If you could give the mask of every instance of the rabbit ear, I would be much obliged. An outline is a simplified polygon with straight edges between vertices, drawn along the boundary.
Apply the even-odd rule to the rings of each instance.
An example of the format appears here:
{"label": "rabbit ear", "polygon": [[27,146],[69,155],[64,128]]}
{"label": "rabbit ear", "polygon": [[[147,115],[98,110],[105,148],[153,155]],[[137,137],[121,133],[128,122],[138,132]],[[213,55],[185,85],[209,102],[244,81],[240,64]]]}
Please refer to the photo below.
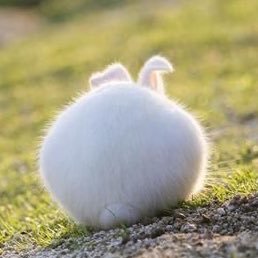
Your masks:
{"label": "rabbit ear", "polygon": [[114,81],[131,81],[131,77],[127,70],[123,65],[119,63],[115,63],[107,67],[103,72],[99,72],[95,73],[91,76],[89,80],[92,89],[93,88],[97,87],[107,82]]}
{"label": "rabbit ear", "polygon": [[164,90],[163,81],[160,74],[163,73],[169,72],[173,72],[174,70],[172,65],[166,58],[159,56],[153,56],[153,57],[146,61],[144,65],[139,74],[138,83],[139,84],[145,87],[148,87],[160,93],[164,93]]}

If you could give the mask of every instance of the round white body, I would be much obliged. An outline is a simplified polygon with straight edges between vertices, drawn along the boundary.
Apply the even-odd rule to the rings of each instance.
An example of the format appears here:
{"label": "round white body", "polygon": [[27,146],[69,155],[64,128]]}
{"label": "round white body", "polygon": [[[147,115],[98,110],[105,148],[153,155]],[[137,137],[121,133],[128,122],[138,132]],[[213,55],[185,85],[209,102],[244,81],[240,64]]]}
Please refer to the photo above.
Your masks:
{"label": "round white body", "polygon": [[145,216],[151,216],[164,209],[174,205],[179,201],[184,200],[201,188],[206,171],[207,155],[207,143],[203,130],[196,120],[179,105],[171,101],[165,96],[148,89],[129,82],[119,82],[102,86],[82,96],[62,112],[50,128],[42,144],[40,155],[40,171],[46,186],[54,198],[70,216],[80,223],[100,228],[109,228],[121,223],[133,224]]}

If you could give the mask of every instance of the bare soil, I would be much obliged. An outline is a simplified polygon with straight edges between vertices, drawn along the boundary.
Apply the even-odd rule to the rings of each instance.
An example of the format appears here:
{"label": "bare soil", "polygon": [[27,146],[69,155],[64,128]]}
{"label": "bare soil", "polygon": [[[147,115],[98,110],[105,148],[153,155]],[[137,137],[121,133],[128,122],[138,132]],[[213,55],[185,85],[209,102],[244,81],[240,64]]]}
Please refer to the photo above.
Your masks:
{"label": "bare soil", "polygon": [[2,257],[9,258],[21,257],[25,258],[30,257],[35,257],[39,258],[46,257],[103,257],[107,258],[130,257],[144,258],[172,257],[183,257],[181,258],[200,257],[216,258],[223,257],[237,258],[248,257],[253,258],[258,257],[258,194],[246,196],[237,196],[222,204],[215,201],[204,207],[187,207],[175,209],[171,215],[160,218],[153,218],[134,225],[128,228],[118,228],[105,231],[96,232],[88,236],[81,237],[76,239],[72,238],[65,239],[53,246],[43,249],[37,248],[30,251],[16,253],[6,248]]}

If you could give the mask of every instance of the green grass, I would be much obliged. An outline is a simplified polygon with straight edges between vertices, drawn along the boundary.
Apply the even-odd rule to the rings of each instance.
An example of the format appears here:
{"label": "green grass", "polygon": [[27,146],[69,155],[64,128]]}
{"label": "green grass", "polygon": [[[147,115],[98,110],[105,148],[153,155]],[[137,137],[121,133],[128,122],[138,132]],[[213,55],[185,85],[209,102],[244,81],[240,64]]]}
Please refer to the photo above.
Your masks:
{"label": "green grass", "polygon": [[0,123],[1,127],[0,140],[0,249],[4,245],[16,250],[25,249],[34,246],[46,246],[61,241],[64,237],[81,235],[87,233],[87,229],[76,226],[63,215],[52,202],[40,185],[36,162],[36,151],[43,127],[50,121],[54,113],[80,91],[88,89],[87,79],[91,73],[114,61],[120,61],[127,65],[134,77],[146,58],[153,54],[163,54],[173,62],[176,70],[174,74],[166,77],[168,94],[186,104],[196,114],[200,117],[210,133],[219,128],[225,128],[213,144],[213,151],[211,161],[211,172],[208,179],[210,186],[191,202],[195,205],[202,205],[215,199],[223,201],[237,193],[247,194],[258,190],[257,161],[258,157],[257,144],[248,134],[245,125],[250,117],[258,117],[257,93],[258,73],[258,18],[257,14],[258,4],[256,0],[245,1],[237,0],[219,0],[203,1],[195,0],[187,4],[187,0],[177,4],[164,3],[159,5],[157,1],[140,1],[107,9],[97,9],[93,12],[81,13],[61,23],[47,25],[38,33],[23,41],[14,43],[0,50]]}

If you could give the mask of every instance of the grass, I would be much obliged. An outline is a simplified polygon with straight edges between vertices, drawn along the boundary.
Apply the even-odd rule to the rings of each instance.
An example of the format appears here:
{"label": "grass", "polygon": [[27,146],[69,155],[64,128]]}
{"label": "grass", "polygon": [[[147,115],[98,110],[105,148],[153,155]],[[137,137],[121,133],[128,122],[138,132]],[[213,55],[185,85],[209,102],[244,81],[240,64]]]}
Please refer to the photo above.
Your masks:
{"label": "grass", "polygon": [[97,9],[92,13],[73,15],[73,19],[68,19],[64,22],[47,24],[40,32],[22,41],[14,43],[0,50],[0,123],[1,127],[0,146],[0,248],[6,246],[15,250],[22,250],[38,246],[52,245],[68,236],[75,237],[88,233],[87,229],[77,226],[63,215],[52,202],[40,184],[35,160],[38,143],[44,126],[52,117],[54,113],[80,91],[87,90],[87,79],[92,72],[103,68],[106,64],[118,60],[126,64],[135,76],[145,59],[154,54],[160,53],[172,60],[176,69],[175,74],[166,77],[168,95],[188,105],[193,112],[202,118],[204,124],[209,132],[221,130],[213,145],[211,172],[207,181],[212,184],[203,193],[192,200],[192,205],[202,205],[215,199],[223,201],[238,193],[245,194],[258,191],[257,161],[258,157],[257,142],[247,132],[247,123],[258,116],[257,94],[258,68],[258,18],[257,14],[258,4],[257,0],[249,0],[248,5],[242,0],[216,0],[206,1],[194,0],[189,3],[185,1],[172,3],[166,2],[161,4],[157,1],[139,1],[107,9]]}

